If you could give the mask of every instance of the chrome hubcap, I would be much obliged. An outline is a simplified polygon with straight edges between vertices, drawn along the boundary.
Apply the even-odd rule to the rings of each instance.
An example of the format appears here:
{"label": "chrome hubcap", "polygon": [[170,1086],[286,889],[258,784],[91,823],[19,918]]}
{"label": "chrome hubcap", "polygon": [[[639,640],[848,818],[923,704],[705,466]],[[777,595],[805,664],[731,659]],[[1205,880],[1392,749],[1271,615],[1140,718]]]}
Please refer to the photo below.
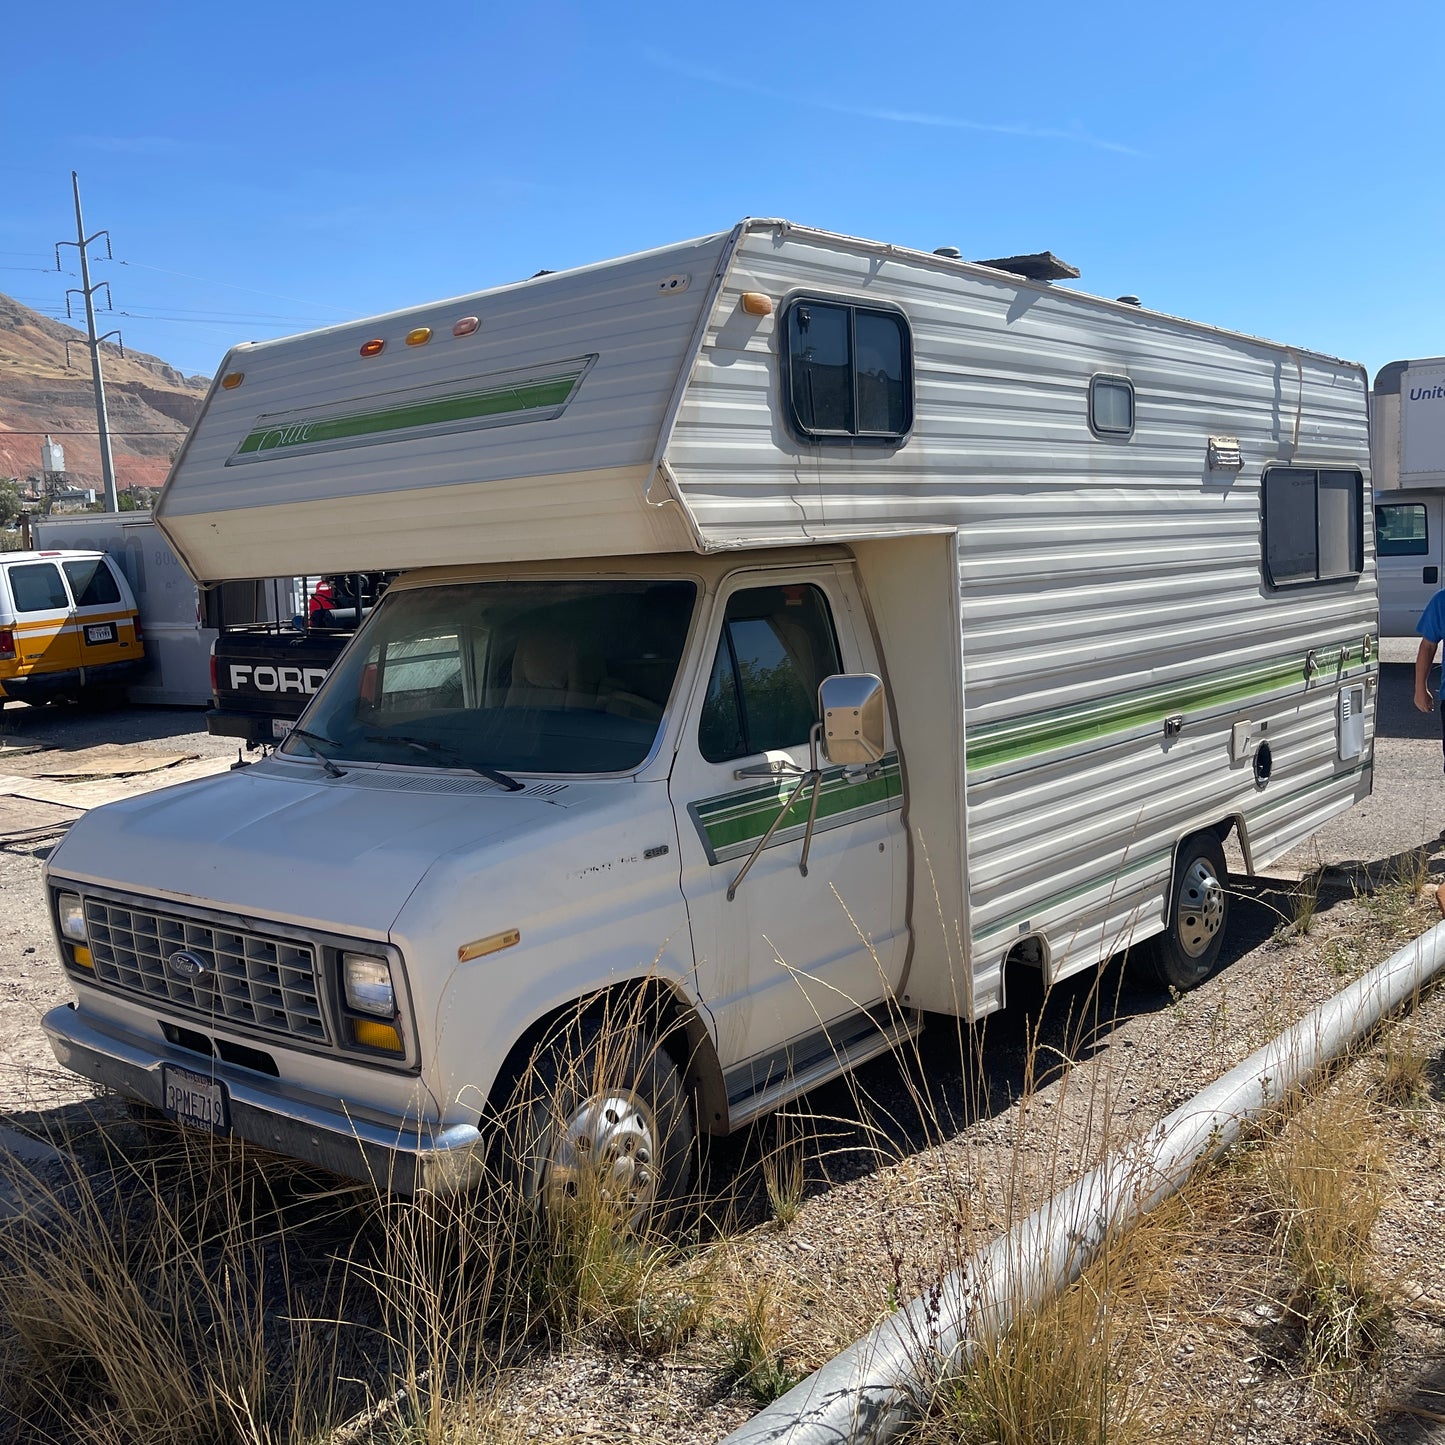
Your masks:
{"label": "chrome hubcap", "polygon": [[549,1157],[543,1190],[546,1207],[553,1211],[594,1191],[602,1202],[624,1209],[632,1216],[644,1210],[655,1200],[657,1187],[656,1128],[652,1113],[635,1095],[613,1094],[585,1100],[559,1130]]}
{"label": "chrome hubcap", "polygon": [[1207,951],[1223,924],[1225,911],[1225,896],[1223,886],[1206,860],[1197,858],[1184,873],[1176,902],[1177,933],[1181,947],[1190,958],[1198,958]]}

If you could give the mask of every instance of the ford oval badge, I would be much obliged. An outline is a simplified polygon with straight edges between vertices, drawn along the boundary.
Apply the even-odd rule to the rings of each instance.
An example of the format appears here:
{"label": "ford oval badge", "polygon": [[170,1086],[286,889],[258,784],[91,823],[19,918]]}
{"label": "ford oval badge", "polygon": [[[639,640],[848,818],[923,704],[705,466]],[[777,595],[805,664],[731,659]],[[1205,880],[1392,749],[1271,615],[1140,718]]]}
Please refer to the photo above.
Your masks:
{"label": "ford oval badge", "polygon": [[192,981],[200,980],[208,971],[208,965],[205,959],[199,955],[188,950],[181,950],[169,955],[166,961],[168,969],[177,977]]}

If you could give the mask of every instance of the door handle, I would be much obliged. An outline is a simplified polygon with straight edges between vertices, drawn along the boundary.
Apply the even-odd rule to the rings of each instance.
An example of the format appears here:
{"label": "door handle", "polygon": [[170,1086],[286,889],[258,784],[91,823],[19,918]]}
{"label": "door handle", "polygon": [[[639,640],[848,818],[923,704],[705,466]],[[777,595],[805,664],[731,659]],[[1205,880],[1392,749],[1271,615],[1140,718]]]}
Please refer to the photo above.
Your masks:
{"label": "door handle", "polygon": [[1439,567],[1432,565],[1423,567],[1423,574],[1422,579],[1423,583],[1430,585],[1438,585],[1439,577]]}

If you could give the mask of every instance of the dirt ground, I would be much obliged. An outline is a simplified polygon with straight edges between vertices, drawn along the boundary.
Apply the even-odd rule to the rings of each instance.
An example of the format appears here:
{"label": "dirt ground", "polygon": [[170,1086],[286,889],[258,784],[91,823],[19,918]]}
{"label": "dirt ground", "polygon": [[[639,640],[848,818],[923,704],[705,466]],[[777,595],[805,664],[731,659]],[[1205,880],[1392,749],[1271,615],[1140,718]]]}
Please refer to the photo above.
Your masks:
{"label": "dirt ground", "polygon": [[[1197,992],[1173,999],[1113,966],[1092,993],[1082,982],[1059,990],[1044,1012],[1034,1049],[1023,1016],[1010,1009],[979,1032],[934,1024],[911,1059],[885,1058],[814,1094],[788,1119],[713,1148],[701,1189],[713,1218],[726,1216],[721,1269],[753,1292],[765,1281],[768,1328],[781,1375],[795,1378],[817,1367],[1017,1213],[1094,1162],[1102,1145],[1143,1129],[1437,918],[1432,887],[1445,866],[1438,829],[1445,819],[1437,725],[1408,709],[1408,663],[1386,652],[1374,799],[1286,861],[1273,879],[1238,879],[1225,965]],[[1173,1257],[1175,1293],[1149,1299],[1133,1330],[1142,1347],[1130,1367],[1156,1405],[1155,1439],[1313,1443],[1373,1436],[1391,1445],[1445,1440],[1445,1063],[1445,989],[1426,1000],[1409,1026],[1427,1085],[1423,1097],[1378,1111],[1390,1187],[1372,1242],[1394,1311],[1393,1341],[1365,1391],[1344,1404],[1301,1377],[1284,1337],[1281,1290],[1248,1238],[1200,1205]],[[40,866],[56,830],[83,805],[227,766],[235,746],[204,736],[198,714],[131,711],[106,717],[9,707],[0,716],[0,742],[47,741],[68,755],[0,753],[0,1005],[0,1113],[29,1132],[56,1134],[110,1106],[53,1066],[38,1018],[70,993],[56,964],[40,891]],[[714,1441],[758,1408],[730,1368],[726,1325],[703,1325],[662,1355],[635,1351],[605,1332],[582,1332],[528,1357],[495,1383],[492,1402],[512,1439]],[[802,1170],[796,1209],[782,1222],[768,1196],[765,1162],[793,1140]],[[1346,1073],[1344,1086],[1373,1099],[1383,1043]],[[145,774],[126,775],[111,743],[152,755]],[[1421,858],[1420,897],[1399,883],[1402,859]],[[1316,893],[1301,895],[1298,874],[1333,863]],[[95,772],[45,777],[86,761]]]}

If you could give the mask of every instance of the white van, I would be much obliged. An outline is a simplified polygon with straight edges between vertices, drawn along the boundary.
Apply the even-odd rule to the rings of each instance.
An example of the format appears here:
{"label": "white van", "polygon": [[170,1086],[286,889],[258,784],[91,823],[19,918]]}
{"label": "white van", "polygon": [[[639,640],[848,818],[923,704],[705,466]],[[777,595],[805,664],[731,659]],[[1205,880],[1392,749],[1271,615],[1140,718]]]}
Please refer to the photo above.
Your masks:
{"label": "white van", "polygon": [[[196,580],[381,569],[403,571],[275,754],[252,767],[87,813],[50,858],[46,883],[75,1000],[44,1020],[60,1062],[178,1118],[405,1189],[452,1186],[470,1174],[495,1104],[541,1047],[547,1075],[577,1081],[563,1125],[540,1140],[542,1195],[592,1167],[639,1208],[681,1187],[695,1132],[724,1133],[913,1034],[931,1011],[975,1019],[1000,1006],[1019,971],[1058,980],[1134,945],[1171,987],[1197,984],[1218,962],[1228,910],[1227,834],[1257,869],[1370,792],[1378,632],[1364,376],[1359,367],[1055,287],[1035,257],[983,266],[766,220],[677,246],[228,354],[155,513]],[[595,1074],[596,1026],[555,1027],[587,1004],[640,1009],[638,1043]]]}
{"label": "white van", "polygon": [[135,601],[124,575],[103,552],[67,549],[0,553],[0,697],[33,702],[112,699],[143,666],[144,650]]}

